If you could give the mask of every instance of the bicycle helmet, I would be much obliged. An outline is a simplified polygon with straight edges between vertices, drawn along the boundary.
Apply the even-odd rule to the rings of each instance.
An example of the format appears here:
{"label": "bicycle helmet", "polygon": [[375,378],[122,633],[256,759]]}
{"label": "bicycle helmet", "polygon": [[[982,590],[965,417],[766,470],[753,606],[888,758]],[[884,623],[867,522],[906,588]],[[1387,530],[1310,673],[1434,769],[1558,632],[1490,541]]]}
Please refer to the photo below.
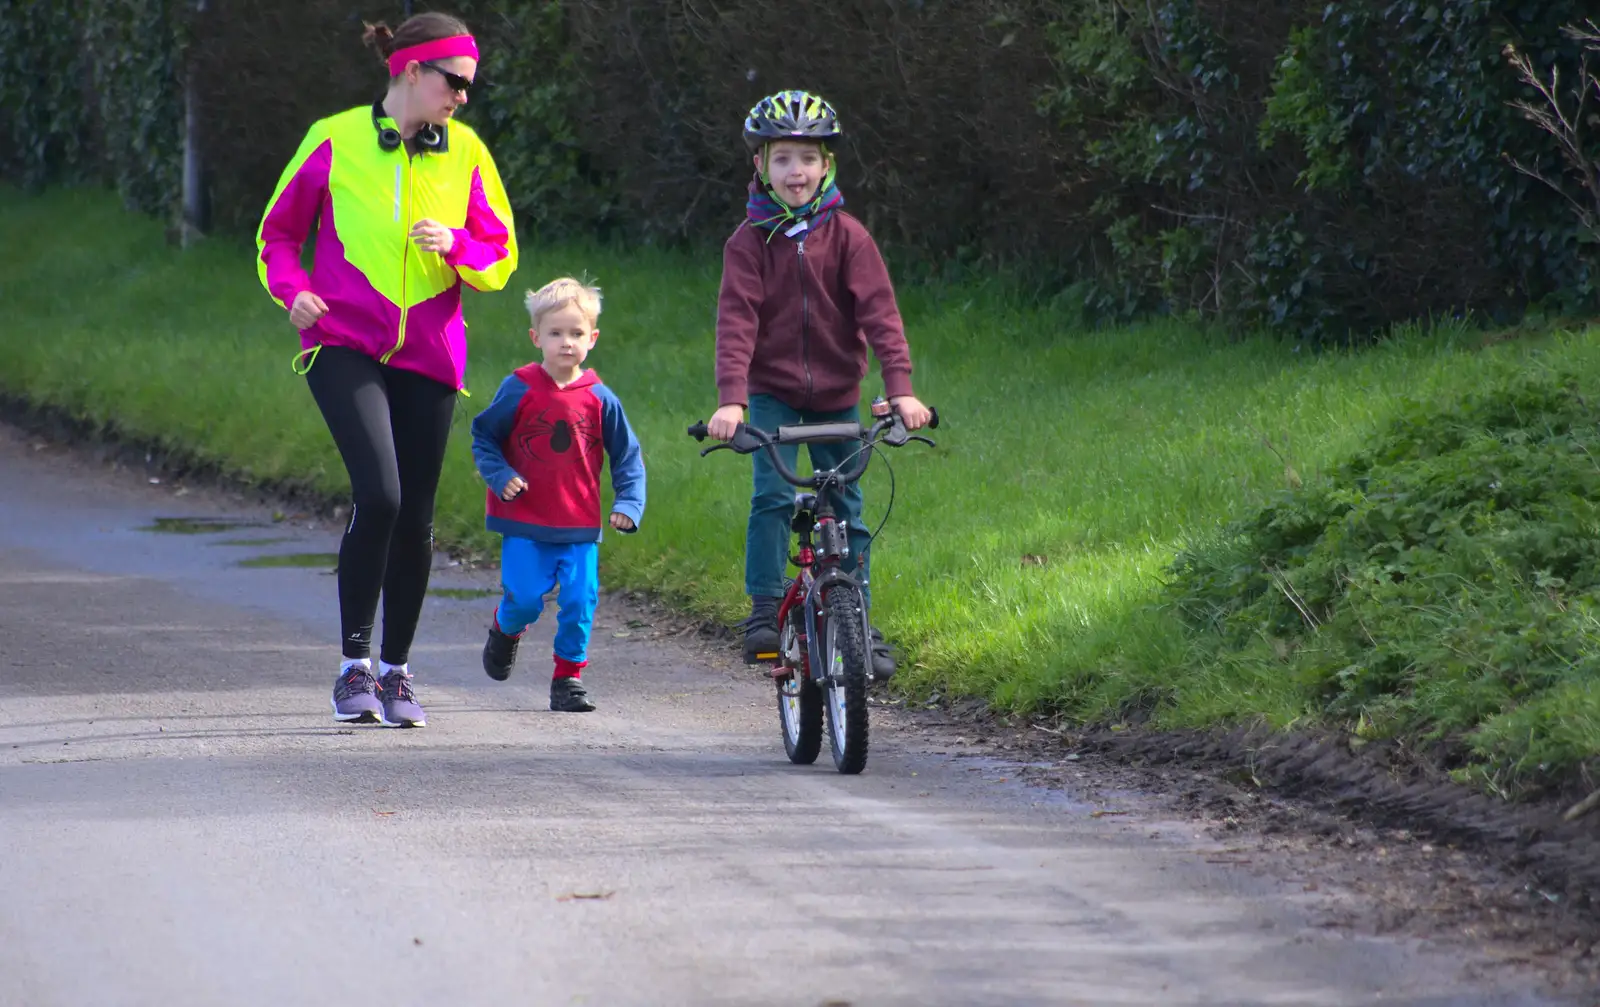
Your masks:
{"label": "bicycle helmet", "polygon": [[824,142],[835,139],[842,135],[835,110],[825,99],[805,91],[785,90],[764,98],[748,111],[743,128],[744,139],[752,152],[760,150],[765,144],[778,140],[788,139]]}

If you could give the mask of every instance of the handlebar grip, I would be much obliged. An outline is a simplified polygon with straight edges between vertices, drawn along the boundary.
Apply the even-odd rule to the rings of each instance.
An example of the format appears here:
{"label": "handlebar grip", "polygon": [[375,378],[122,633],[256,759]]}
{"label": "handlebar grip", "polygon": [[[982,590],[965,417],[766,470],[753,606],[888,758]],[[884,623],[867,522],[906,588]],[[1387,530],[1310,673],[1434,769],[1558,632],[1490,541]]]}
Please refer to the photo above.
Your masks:
{"label": "handlebar grip", "polygon": [[688,436],[693,438],[698,441],[704,441],[708,434],[708,429],[705,422],[701,421],[689,427],[686,432]]}
{"label": "handlebar grip", "polygon": [[865,432],[862,426],[855,421],[807,423],[778,426],[776,439],[779,444],[791,444],[821,442],[836,442],[860,440]]}
{"label": "handlebar grip", "polygon": [[936,407],[930,407],[930,419],[927,425],[930,429],[937,429],[939,425],[939,415]]}

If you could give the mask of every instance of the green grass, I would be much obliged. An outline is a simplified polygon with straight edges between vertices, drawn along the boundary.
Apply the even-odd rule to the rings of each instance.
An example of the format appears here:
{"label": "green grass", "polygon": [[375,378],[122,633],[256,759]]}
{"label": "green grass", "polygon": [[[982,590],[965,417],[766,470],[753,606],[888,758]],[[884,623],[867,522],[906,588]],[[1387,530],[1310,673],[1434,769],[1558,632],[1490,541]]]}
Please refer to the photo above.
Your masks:
{"label": "green grass", "polygon": [[140,530],[166,534],[195,535],[216,533],[257,526],[254,522],[239,522],[202,518],[172,517],[156,517],[151,525],[141,528]]}
{"label": "green grass", "polygon": [[500,591],[492,589],[466,588],[448,588],[430,587],[428,593],[434,596],[448,598],[454,600],[478,600],[486,598],[499,596]]}
{"label": "green grass", "polygon": [[238,560],[236,565],[249,568],[336,568],[339,556],[335,553],[294,553],[292,554],[267,554]]}
{"label": "green grass", "polygon": [[1354,743],[1382,741],[1423,749],[1460,778],[1513,797],[1569,784],[1600,751],[1600,436],[1592,405],[1600,361],[1591,351],[1566,355],[1559,369],[1531,360],[1515,373],[1485,375],[1483,386],[1464,398],[1415,405],[1325,477],[1284,493],[1225,533],[1196,543],[1181,556],[1166,596],[1191,630],[1190,666],[1208,669],[1149,697],[1177,708],[1204,708],[1182,697],[1191,681],[1272,681],[1290,684],[1290,695],[1314,697],[1317,711],[1353,728]]}
{"label": "green grass", "polygon": [[[920,396],[943,414],[937,452],[911,447],[892,456],[899,482],[893,517],[874,551],[876,620],[910,649],[909,686],[985,697],[1005,707],[1052,707],[1090,718],[1119,710],[1156,688],[1177,698],[1158,712],[1162,723],[1187,726],[1258,714],[1279,725],[1319,716],[1316,697],[1290,677],[1187,662],[1191,640],[1158,601],[1164,571],[1184,544],[1204,539],[1284,486],[1286,461],[1304,478],[1356,450],[1411,397],[1446,400],[1520,366],[1531,355],[1600,373],[1600,333],[1562,334],[1483,348],[1481,337],[1462,328],[1399,332],[1376,350],[1310,356],[1279,340],[1214,334],[1175,321],[1087,332],[1066,313],[1023,306],[1000,285],[901,290]],[[302,381],[289,371],[296,336],[256,282],[251,247],[220,239],[184,253],[165,246],[160,224],[125,214],[100,192],[58,191],[32,201],[1,189],[0,300],[7,306],[0,388],[190,449],[242,475],[343,491],[344,471]],[[682,429],[714,409],[712,325],[719,256],[565,246],[527,247],[510,291],[468,300],[473,359],[440,494],[438,532],[449,545],[492,550],[497,542],[482,529],[482,492],[467,448],[466,425],[506,372],[530,358],[520,291],[563,273],[589,273],[605,288],[602,338],[590,361],[621,397],[646,447],[650,501],[641,535],[608,537],[601,556],[608,585],[651,590],[696,613],[726,619],[742,614],[742,546],[749,463],[724,453],[701,460]],[[875,525],[886,501],[886,473],[876,465],[867,482],[869,516]]]}

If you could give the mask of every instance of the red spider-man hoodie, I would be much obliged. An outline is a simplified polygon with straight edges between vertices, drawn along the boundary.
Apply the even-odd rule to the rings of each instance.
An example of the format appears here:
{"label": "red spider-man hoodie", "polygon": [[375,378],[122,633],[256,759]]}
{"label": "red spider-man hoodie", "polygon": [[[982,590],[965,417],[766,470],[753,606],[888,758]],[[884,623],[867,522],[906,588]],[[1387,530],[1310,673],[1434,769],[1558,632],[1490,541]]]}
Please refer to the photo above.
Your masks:
{"label": "red spider-man hoodie", "polygon": [[[614,501],[611,509],[629,517],[637,528],[645,506],[645,471],[640,447],[618,399],[590,369],[566,386],[558,386],[541,364],[533,363],[516,370],[502,382],[492,403],[472,421],[474,458],[487,487],[486,525],[490,531],[554,544],[599,541],[603,519],[600,480],[604,455],[610,456]],[[520,476],[529,487],[508,502],[499,495],[513,476]]]}

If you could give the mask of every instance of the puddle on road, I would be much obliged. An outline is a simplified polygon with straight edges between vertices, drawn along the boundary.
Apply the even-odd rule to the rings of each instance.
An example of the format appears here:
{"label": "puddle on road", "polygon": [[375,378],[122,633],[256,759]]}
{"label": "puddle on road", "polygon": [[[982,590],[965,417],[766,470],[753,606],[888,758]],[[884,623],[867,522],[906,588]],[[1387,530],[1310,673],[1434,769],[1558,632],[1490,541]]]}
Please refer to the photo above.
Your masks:
{"label": "puddle on road", "polygon": [[459,600],[476,600],[484,598],[499,596],[502,592],[498,589],[474,588],[430,588],[427,594],[435,596]]}
{"label": "puddle on road", "polygon": [[286,568],[290,567],[311,568],[327,568],[331,570],[337,567],[338,557],[337,553],[290,553],[286,554],[256,556],[238,561],[237,565],[250,568]]}
{"label": "puddle on road", "polygon": [[143,526],[137,530],[161,533],[189,535],[218,533],[232,531],[243,528],[264,527],[262,523],[223,518],[189,517],[156,517],[151,525]]}

